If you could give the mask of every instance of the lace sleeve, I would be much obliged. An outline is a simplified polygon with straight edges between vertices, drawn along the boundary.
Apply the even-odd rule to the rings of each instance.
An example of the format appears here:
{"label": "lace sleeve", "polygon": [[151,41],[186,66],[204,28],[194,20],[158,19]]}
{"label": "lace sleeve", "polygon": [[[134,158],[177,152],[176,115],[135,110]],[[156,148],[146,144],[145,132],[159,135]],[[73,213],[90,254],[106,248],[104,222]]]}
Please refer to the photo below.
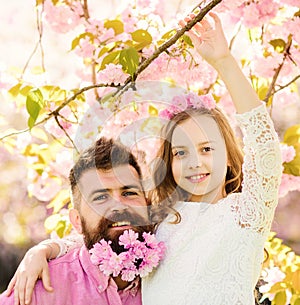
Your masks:
{"label": "lace sleeve", "polygon": [[72,250],[73,249],[81,247],[83,244],[83,236],[75,232],[71,233],[73,234],[67,235],[66,237],[59,239],[60,238],[55,238],[44,240],[39,244],[55,243],[59,246],[60,251],[56,258],[58,258],[66,254]]}
{"label": "lace sleeve", "polygon": [[274,128],[273,123],[267,111],[265,104],[262,105],[246,113],[236,115],[238,121],[243,133],[244,151],[243,178],[242,193],[239,198],[233,205],[233,209],[236,214],[236,219],[240,226],[246,228],[250,228],[258,233],[263,234],[267,233],[270,229],[278,199],[278,191],[282,170],[282,163],[278,136]]}

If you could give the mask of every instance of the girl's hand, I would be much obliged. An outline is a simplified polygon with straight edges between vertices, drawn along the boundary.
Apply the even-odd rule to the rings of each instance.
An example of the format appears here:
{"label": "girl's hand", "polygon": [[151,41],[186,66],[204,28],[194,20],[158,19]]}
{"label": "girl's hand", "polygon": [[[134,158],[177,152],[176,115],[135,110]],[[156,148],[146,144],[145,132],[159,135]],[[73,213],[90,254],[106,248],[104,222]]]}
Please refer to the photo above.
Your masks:
{"label": "girl's hand", "polygon": [[[210,12],[209,15],[214,19],[214,25],[205,18],[195,25],[187,34],[191,39],[195,48],[200,55],[210,64],[215,68],[221,60],[231,55],[222,27],[221,21],[218,16],[214,13]],[[179,23],[181,24],[179,25],[184,26],[186,22],[191,20],[196,16],[193,14],[191,14]]]}
{"label": "girl's hand", "polygon": [[54,289],[51,287],[49,271],[47,258],[49,255],[49,247],[46,245],[37,245],[27,251],[24,257],[9,284],[5,293],[8,297],[14,289],[14,305],[22,305],[29,304],[31,300],[32,293],[36,282],[38,278],[41,278],[45,289],[50,292]]}

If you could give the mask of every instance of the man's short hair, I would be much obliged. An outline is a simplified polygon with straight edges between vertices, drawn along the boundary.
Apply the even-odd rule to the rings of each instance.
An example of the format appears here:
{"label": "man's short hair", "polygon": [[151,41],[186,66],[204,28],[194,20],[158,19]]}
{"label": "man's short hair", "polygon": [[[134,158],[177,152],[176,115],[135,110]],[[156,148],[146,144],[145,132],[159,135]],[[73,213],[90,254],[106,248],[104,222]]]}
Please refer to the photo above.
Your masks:
{"label": "man's short hair", "polygon": [[140,179],[142,179],[142,175],[141,170],[134,155],[130,151],[127,147],[120,143],[112,139],[108,139],[104,137],[99,138],[93,145],[84,151],[79,157],[75,164],[71,170],[69,175],[69,179],[73,200],[74,207],[77,208],[80,201],[80,197],[80,192],[76,192],[78,182],[84,172],[90,169],[104,170],[104,171],[113,169],[115,167],[123,165],[129,165],[133,167],[136,171]]}

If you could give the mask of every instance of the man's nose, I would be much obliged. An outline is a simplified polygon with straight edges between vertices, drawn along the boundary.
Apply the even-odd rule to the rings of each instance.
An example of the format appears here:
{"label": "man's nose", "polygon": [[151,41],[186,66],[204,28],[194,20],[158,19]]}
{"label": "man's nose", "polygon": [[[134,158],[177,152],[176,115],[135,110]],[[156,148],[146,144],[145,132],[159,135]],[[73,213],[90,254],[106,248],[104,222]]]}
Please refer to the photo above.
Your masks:
{"label": "man's nose", "polygon": [[128,207],[124,202],[123,198],[120,196],[114,196],[112,199],[112,205],[111,210],[114,212],[118,212],[123,211],[128,209]]}

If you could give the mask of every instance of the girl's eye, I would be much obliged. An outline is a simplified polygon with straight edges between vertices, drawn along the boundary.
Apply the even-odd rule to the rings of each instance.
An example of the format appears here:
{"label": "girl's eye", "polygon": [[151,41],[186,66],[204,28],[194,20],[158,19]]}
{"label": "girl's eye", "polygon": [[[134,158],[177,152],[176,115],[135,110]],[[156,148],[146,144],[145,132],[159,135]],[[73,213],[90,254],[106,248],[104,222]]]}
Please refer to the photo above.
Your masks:
{"label": "girl's eye", "polygon": [[180,151],[176,151],[174,154],[174,156],[181,157],[185,155],[186,154],[185,151],[181,150]]}
{"label": "girl's eye", "polygon": [[202,152],[210,152],[214,150],[212,147],[203,147],[202,150]]}

